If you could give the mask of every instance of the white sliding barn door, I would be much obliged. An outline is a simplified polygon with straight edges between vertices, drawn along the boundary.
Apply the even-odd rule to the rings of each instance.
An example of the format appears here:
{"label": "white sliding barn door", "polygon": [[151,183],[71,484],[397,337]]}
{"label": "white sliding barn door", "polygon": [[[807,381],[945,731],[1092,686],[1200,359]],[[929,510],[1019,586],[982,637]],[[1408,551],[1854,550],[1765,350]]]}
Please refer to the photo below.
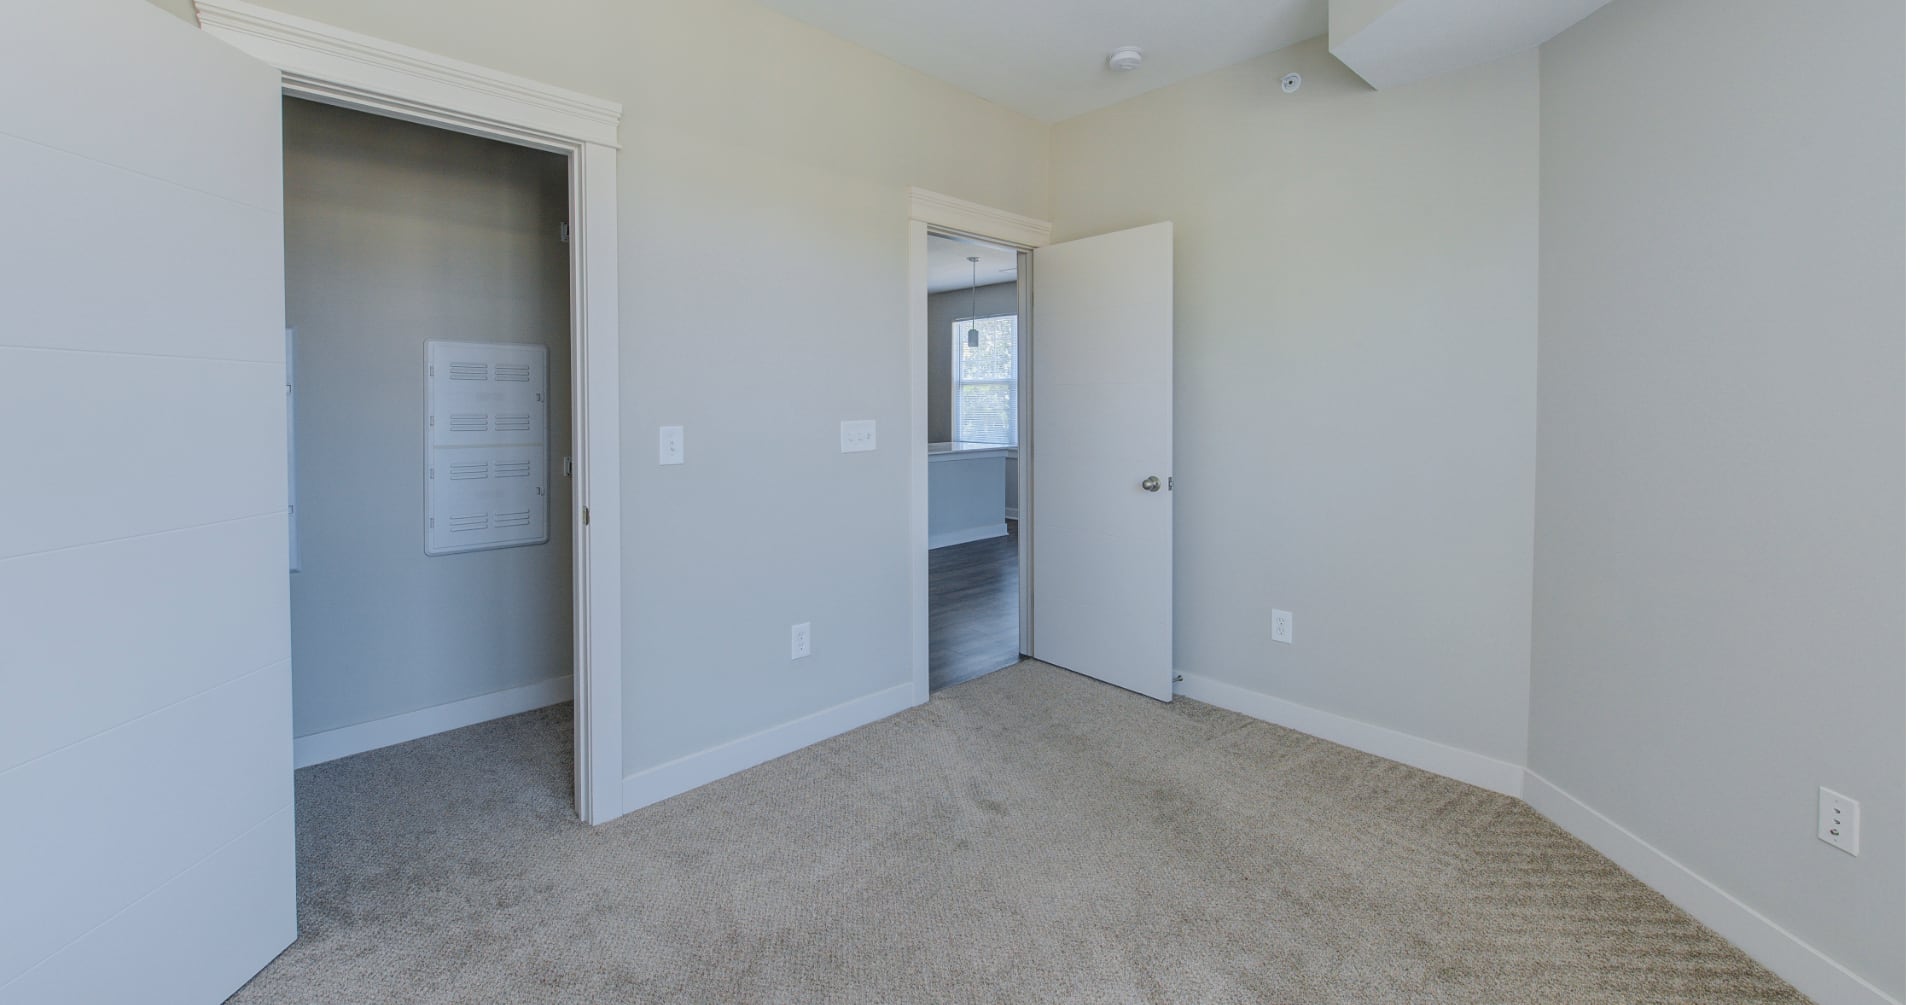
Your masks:
{"label": "white sliding barn door", "polygon": [[0,38],[0,432],[0,874],[0,1003],[218,1003],[295,938],[288,602],[279,74],[141,0],[61,0],[9,6]]}
{"label": "white sliding barn door", "polygon": [[1034,254],[1032,353],[1032,450],[1033,657],[1165,701],[1172,697],[1172,455],[1171,418],[1172,306],[1172,224],[1158,224],[1039,248]]}

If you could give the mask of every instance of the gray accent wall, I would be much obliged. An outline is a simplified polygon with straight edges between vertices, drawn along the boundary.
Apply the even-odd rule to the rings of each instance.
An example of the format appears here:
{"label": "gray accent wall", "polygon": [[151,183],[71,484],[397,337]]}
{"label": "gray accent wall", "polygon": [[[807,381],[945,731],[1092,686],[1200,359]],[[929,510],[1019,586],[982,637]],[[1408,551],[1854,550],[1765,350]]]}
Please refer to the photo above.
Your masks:
{"label": "gray accent wall", "polygon": [[[954,321],[974,316],[973,292],[971,288],[930,294],[928,300],[928,442],[949,442],[952,438],[952,351],[951,328]],[[1018,313],[1017,282],[1008,282],[981,286],[978,295],[978,316],[987,317]]]}
{"label": "gray accent wall", "polygon": [[[295,99],[284,100],[287,319],[296,330],[297,499],[302,571],[292,576],[294,734],[303,736],[571,674],[571,588],[570,485],[560,466],[570,450],[568,256],[559,231],[567,216],[567,162],[560,156]],[[548,347],[550,537],[544,545],[431,557],[423,552],[424,342],[430,339],[539,343]]]}
{"label": "gray accent wall", "polygon": [[[1059,124],[1054,131],[1055,238],[1063,241],[1166,219],[1174,222],[1175,668],[1516,764],[1525,758],[1534,474],[1539,107],[1534,53],[1379,93],[1330,56],[1319,38]],[[1270,641],[1270,609],[1294,612],[1294,645]],[[1283,94],[1277,81],[1290,70],[1306,77],[1300,92]]]}
{"label": "gray accent wall", "polygon": [[[1896,998],[1903,997],[1905,811],[1903,613],[1903,199],[1902,6],[1886,0],[1617,0],[1543,47],[1540,418],[1530,769]],[[1825,785],[1862,801],[1859,858],[1815,840],[1817,787]]]}

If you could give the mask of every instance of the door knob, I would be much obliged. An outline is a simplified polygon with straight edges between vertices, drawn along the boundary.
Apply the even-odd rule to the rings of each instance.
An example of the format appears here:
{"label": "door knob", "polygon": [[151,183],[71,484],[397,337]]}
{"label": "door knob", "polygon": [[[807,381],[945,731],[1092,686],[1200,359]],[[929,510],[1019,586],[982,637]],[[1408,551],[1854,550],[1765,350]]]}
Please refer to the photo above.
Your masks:
{"label": "door knob", "polygon": [[1160,479],[1156,476],[1150,476],[1141,483],[1141,487],[1148,492],[1158,492],[1161,487]]}

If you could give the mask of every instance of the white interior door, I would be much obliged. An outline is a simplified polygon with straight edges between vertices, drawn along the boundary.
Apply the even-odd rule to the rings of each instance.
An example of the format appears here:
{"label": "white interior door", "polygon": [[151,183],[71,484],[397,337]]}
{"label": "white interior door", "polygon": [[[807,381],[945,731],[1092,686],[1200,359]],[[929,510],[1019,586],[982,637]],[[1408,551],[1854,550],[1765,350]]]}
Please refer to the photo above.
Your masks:
{"label": "white interior door", "polygon": [[1165,701],[1172,697],[1172,440],[1171,436],[1172,224],[1162,223],[1040,248],[1034,254],[1032,349],[1032,450],[1033,652],[1036,658]]}
{"label": "white interior door", "polygon": [[0,471],[0,748],[0,1003],[218,1003],[290,943],[295,935],[288,601],[279,75],[144,1],[63,0],[9,6],[0,46],[0,305]]}

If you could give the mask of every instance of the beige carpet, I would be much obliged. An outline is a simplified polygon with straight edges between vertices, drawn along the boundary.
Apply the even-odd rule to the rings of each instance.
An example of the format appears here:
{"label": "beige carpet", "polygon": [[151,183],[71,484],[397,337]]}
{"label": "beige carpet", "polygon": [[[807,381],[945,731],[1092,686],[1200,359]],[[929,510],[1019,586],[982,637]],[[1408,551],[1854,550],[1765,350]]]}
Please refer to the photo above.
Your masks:
{"label": "beige carpet", "polygon": [[306,769],[298,774],[301,939],[231,1001],[238,1003],[713,1002],[1615,1003],[1804,1002],[1789,987],[1522,803],[1188,700],[1160,704],[1042,664],[1026,663],[938,693],[931,703],[591,830],[570,819],[570,713],[564,705]]}

